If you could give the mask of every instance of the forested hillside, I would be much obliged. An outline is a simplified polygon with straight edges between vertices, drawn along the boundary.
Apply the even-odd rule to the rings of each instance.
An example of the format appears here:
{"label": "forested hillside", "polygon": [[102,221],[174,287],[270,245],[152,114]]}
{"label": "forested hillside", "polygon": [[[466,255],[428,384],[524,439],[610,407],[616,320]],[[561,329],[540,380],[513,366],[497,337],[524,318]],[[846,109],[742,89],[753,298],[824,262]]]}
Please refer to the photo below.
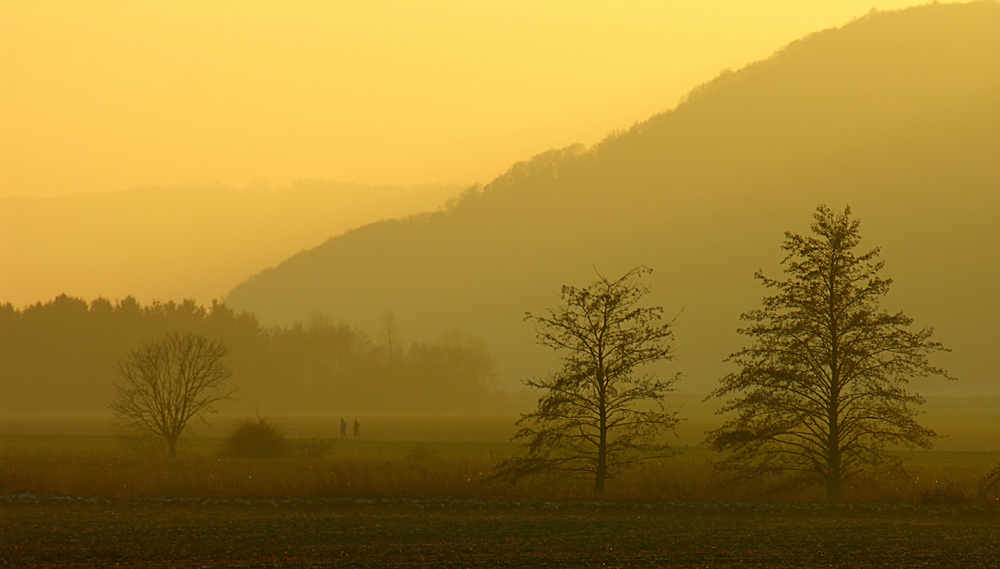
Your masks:
{"label": "forested hillside", "polygon": [[958,383],[935,382],[930,389],[972,392],[995,391],[1000,363],[1000,265],[992,256],[1000,247],[1000,72],[1000,4],[984,2],[959,5],[933,5],[890,13],[872,13],[841,28],[812,34],[764,60],[700,86],[675,108],[612,135],[595,147],[554,150],[516,165],[484,187],[471,189],[448,210],[400,221],[384,221],[346,233],[251,278],[228,294],[227,305],[252,312],[267,324],[307,321],[315,314],[369,325],[391,308],[412,333],[425,337],[456,327],[484,337],[496,355],[502,381],[510,384],[554,368],[551,353],[534,345],[534,332],[521,316],[556,304],[560,285],[592,282],[595,269],[613,278],[642,263],[653,268],[651,299],[676,316],[677,360],[666,367],[686,373],[679,389],[705,394],[728,368],[721,361],[742,344],[736,333],[740,313],[756,307],[764,293],[752,276],[758,269],[777,277],[783,231],[805,232],[817,203],[840,210],[848,203],[862,222],[863,248],[881,246],[886,275],[896,280],[886,309],[904,309],[920,326],[935,326],[937,338],[954,350],[937,361],[962,380]]}

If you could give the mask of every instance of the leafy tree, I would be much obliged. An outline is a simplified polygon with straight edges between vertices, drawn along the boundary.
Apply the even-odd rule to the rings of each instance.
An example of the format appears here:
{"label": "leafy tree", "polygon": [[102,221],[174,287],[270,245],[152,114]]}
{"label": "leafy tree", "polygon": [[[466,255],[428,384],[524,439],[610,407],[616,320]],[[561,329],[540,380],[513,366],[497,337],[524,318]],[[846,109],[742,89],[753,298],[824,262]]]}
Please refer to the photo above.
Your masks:
{"label": "leafy tree", "polygon": [[671,359],[672,332],[668,323],[661,323],[662,307],[638,307],[639,302],[650,291],[637,280],[652,271],[639,266],[613,282],[604,277],[585,288],[562,286],[563,305],[540,316],[527,313],[525,318],[536,323],[538,343],[562,352],[563,368],[547,379],[525,381],[528,386],[542,391],[537,410],[521,416],[515,438],[524,441],[528,456],[513,458],[500,465],[499,474],[515,481],[524,476],[546,471],[593,477],[595,494],[604,493],[606,481],[626,466],[641,460],[665,456],[671,452],[662,435],[677,425],[676,413],[665,411],[664,398],[676,379],[662,380],[651,374],[637,375],[633,371],[641,365]]}
{"label": "leafy tree", "polygon": [[755,277],[775,293],[764,298],[762,307],[740,316],[750,324],[738,332],[755,340],[753,345],[728,356],[740,369],[723,378],[713,397],[731,397],[718,413],[736,413],[724,425],[710,434],[709,442],[715,450],[731,452],[721,463],[746,475],[788,473],[823,482],[830,502],[839,498],[843,481],[869,465],[894,463],[889,446],[929,447],[936,433],[916,423],[914,407],[924,400],[906,389],[910,377],[948,374],[928,362],[927,355],[946,348],[931,339],[933,329],[907,330],[913,321],[901,312],[890,314],[879,307],[880,300],[888,293],[892,281],[878,276],[883,267],[877,248],[861,254],[854,253],[861,240],[859,221],[851,219],[849,206],[840,215],[821,205],[815,213],[810,237],[787,232],[783,246],[786,280],[771,279],[758,272]]}
{"label": "leafy tree", "polygon": [[181,335],[171,333],[162,341],[146,343],[128,353],[127,358],[116,366],[122,378],[115,385],[115,397],[110,406],[118,424],[125,432],[160,436],[167,442],[169,457],[175,457],[177,441],[191,419],[212,411],[214,404],[231,396],[231,392],[221,391],[225,380],[232,374],[225,360],[229,353],[229,349],[219,342],[210,340],[203,336],[192,334]]}

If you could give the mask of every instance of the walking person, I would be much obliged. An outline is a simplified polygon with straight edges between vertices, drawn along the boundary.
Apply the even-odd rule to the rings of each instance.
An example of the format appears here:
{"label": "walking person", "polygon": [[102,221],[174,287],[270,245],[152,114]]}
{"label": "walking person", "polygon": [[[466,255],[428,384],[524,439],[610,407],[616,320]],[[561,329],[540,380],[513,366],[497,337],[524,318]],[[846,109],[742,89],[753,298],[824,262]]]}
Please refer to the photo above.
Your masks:
{"label": "walking person", "polygon": [[356,418],[353,425],[354,437],[355,438],[359,438],[360,436],[360,424],[359,422]]}
{"label": "walking person", "polygon": [[341,418],[340,423],[340,432],[341,438],[347,438],[347,424],[345,420]]}

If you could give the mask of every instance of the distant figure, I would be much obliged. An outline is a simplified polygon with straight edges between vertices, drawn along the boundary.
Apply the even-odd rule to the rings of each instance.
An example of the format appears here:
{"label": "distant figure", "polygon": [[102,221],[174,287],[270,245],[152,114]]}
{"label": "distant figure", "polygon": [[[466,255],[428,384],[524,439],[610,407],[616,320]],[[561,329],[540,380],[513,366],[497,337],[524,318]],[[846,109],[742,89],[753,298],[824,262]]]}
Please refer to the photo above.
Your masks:
{"label": "distant figure", "polygon": [[345,420],[341,418],[340,425],[340,430],[341,438],[347,438],[347,424]]}
{"label": "distant figure", "polygon": [[359,422],[356,418],[353,425],[354,434],[354,438],[359,438],[360,436],[360,424]]}

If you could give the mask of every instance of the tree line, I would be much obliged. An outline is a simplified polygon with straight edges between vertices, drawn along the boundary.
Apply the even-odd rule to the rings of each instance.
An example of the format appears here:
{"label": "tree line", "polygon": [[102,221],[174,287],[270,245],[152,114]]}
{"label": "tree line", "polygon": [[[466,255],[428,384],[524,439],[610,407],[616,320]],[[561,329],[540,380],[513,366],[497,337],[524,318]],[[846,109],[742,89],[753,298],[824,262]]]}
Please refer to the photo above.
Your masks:
{"label": "tree line", "polygon": [[0,411],[19,414],[106,413],[120,375],[118,367],[138,347],[161,341],[170,334],[201,336],[226,347],[231,376],[226,385],[234,390],[232,406],[257,408],[266,413],[318,413],[341,412],[380,413],[479,413],[503,404],[503,395],[495,389],[494,361],[484,343],[452,330],[430,341],[401,342],[397,324],[390,338],[316,315],[310,322],[280,327],[264,327],[249,313],[237,313],[219,301],[203,307],[192,300],[143,304],[130,297],[113,302],[102,298],[90,301],[65,295],[18,310],[9,304],[0,305]]}
{"label": "tree line", "polygon": [[[736,367],[710,396],[725,400],[718,413],[729,416],[722,426],[708,434],[707,445],[723,454],[717,464],[741,476],[780,478],[793,483],[822,482],[829,500],[839,500],[844,482],[869,467],[898,464],[893,447],[930,447],[937,434],[916,422],[916,409],[924,400],[906,388],[911,377],[949,374],[929,362],[929,354],[947,349],[932,339],[933,329],[910,330],[914,321],[901,312],[889,313],[879,305],[893,282],[883,277],[878,248],[860,252],[860,225],[847,206],[841,214],[821,205],[814,213],[810,236],[785,232],[784,280],[755,274],[770,293],[760,307],[740,315],[748,325],[737,330],[752,342],[726,360]],[[190,302],[139,307],[131,298],[113,305],[62,298],[18,312],[7,306],[0,310],[0,340],[5,341],[2,365],[35,361],[45,373],[86,353],[87,343],[137,340],[123,333],[126,323],[147,336],[165,326],[199,326],[217,335],[170,332],[165,339],[142,342],[113,365],[119,374],[111,407],[121,426],[163,437],[174,456],[177,439],[189,420],[231,396],[226,380],[242,366],[243,381],[260,373],[286,393],[335,386],[348,402],[399,394],[426,413],[439,396],[455,398],[466,407],[488,401],[492,362],[484,351],[455,335],[401,349],[395,317],[388,313],[377,348],[359,331],[318,318],[311,325],[263,330],[250,315],[236,314],[217,302],[207,310]],[[499,464],[497,476],[514,480],[544,472],[591,477],[596,495],[604,492],[606,482],[632,463],[665,457],[673,451],[664,439],[681,418],[663,405],[678,376],[663,380],[641,369],[649,364],[673,358],[671,323],[662,321],[662,308],[640,305],[649,290],[639,280],[651,270],[639,266],[614,280],[602,275],[588,287],[563,286],[561,305],[542,315],[527,313],[525,319],[535,323],[538,342],[562,354],[563,367],[546,379],[529,379],[525,385],[541,392],[535,411],[521,415],[516,436],[525,452]],[[66,360],[42,361],[60,349]]]}

